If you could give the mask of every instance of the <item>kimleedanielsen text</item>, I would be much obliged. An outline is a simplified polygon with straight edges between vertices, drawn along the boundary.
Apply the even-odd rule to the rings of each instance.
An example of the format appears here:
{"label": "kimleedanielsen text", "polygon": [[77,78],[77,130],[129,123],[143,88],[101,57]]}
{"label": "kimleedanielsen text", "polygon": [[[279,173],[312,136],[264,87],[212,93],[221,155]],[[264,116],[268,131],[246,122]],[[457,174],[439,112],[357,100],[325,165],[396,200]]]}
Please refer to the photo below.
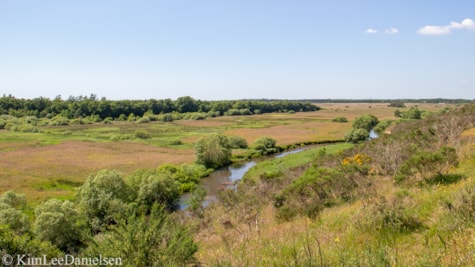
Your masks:
{"label": "kimleedanielsen text", "polygon": [[16,265],[25,266],[88,266],[118,266],[122,265],[122,258],[104,257],[101,255],[93,257],[78,257],[71,255],[67,254],[61,257],[49,258],[45,255],[39,257],[35,257],[27,254],[19,255],[11,255],[7,254],[2,256],[2,261],[3,265],[8,266],[18,266]]}

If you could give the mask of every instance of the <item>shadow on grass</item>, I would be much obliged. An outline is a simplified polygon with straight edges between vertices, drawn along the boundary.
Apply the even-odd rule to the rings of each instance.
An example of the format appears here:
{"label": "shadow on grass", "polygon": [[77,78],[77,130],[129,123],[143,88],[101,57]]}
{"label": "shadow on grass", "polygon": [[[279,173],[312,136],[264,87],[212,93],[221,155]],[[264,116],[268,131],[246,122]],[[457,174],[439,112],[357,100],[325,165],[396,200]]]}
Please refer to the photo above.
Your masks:
{"label": "shadow on grass", "polygon": [[446,185],[455,183],[463,179],[464,177],[460,174],[448,174],[444,175],[437,175],[427,180],[427,183],[433,185],[441,184],[442,185]]}

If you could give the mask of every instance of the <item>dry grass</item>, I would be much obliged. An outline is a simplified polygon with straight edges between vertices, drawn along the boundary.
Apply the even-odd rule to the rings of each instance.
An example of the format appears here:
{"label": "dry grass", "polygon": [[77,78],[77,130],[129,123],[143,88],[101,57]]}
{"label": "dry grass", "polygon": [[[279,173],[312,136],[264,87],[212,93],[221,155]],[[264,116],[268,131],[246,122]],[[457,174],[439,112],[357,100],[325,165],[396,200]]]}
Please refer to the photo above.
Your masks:
{"label": "dry grass", "polygon": [[[193,144],[198,138],[211,133],[221,133],[242,136],[250,144],[262,136],[268,136],[276,139],[278,145],[296,144],[310,141],[341,140],[350,129],[354,118],[363,114],[372,114],[381,119],[394,119],[394,108],[390,108],[385,104],[367,104],[363,103],[353,104],[317,104],[323,108],[318,112],[274,113],[251,116],[225,116],[196,121],[175,121],[170,123],[156,122],[141,124],[124,122],[109,124],[75,125],[56,127],[44,127],[45,134],[11,134],[2,130],[0,138],[0,193],[10,190],[26,193],[30,199],[38,199],[55,196],[70,196],[73,191],[59,188],[39,189],[37,185],[60,179],[77,182],[83,182],[91,174],[103,168],[116,169],[126,174],[130,173],[139,168],[154,168],[164,163],[190,163],[194,162]],[[145,130],[151,134],[153,138],[146,141],[140,140],[115,142],[110,140],[111,136],[133,135],[136,130]],[[419,104],[419,109],[431,111],[443,109],[446,105],[426,104]],[[349,123],[330,122],[334,117],[348,117]],[[179,140],[183,142],[183,146],[169,146],[171,140]]]}
{"label": "dry grass", "polygon": [[277,140],[277,144],[280,145],[296,144],[308,141],[320,141],[339,140],[344,139],[345,133],[351,129],[351,124],[346,123],[320,122],[311,122],[305,123],[273,126],[266,128],[250,129],[252,128],[245,128],[229,130],[224,133],[227,135],[236,135],[244,137],[249,144],[250,144],[260,137],[265,136],[271,137]]}
{"label": "dry grass", "polygon": [[178,164],[194,161],[194,152],[186,149],[163,148],[135,142],[111,142],[103,143],[71,141],[67,141],[58,145],[38,146],[24,146],[20,149],[0,153],[0,187],[2,192],[9,190],[26,193],[29,199],[33,201],[46,196],[58,196],[71,195],[70,191],[62,189],[45,191],[34,186],[36,184],[41,184],[49,181],[64,180],[76,182],[83,182],[91,174],[105,168],[116,169],[126,174],[131,173],[138,168],[154,168],[165,162]]}

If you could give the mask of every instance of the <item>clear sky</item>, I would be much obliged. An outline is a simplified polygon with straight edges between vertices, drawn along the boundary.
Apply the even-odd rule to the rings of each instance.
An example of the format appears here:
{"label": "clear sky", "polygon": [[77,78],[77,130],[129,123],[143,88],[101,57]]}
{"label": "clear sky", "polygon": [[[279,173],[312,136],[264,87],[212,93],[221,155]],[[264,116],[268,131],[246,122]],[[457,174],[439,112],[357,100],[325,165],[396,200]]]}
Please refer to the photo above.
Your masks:
{"label": "clear sky", "polygon": [[72,0],[0,0],[0,93],[23,98],[88,95],[92,93],[111,99],[175,98],[188,95],[198,99],[278,98],[283,99],[337,98],[475,98],[475,0],[434,0],[426,1],[404,0],[333,0],[170,0],[166,1]]}

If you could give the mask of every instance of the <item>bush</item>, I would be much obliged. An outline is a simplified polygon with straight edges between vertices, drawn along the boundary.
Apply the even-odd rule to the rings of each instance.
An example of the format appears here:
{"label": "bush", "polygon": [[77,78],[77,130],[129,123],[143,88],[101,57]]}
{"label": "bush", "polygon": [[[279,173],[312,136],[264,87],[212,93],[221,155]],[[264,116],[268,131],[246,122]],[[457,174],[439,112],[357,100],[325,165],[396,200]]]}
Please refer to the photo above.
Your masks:
{"label": "bush", "polygon": [[69,120],[67,118],[60,116],[55,116],[49,123],[50,126],[56,126],[69,125]]}
{"label": "bush", "polygon": [[163,169],[157,170],[139,170],[127,179],[127,182],[133,190],[133,195],[132,197],[139,206],[142,212],[148,213],[151,209],[154,203],[158,203],[170,209],[174,207],[179,198],[180,190],[180,185],[174,174],[176,174]]}
{"label": "bush", "polygon": [[141,118],[137,120],[137,123],[149,123],[151,121],[149,117],[144,116],[144,117]]}
{"label": "bush", "polygon": [[370,114],[366,114],[359,117],[354,121],[353,126],[354,129],[364,129],[369,132],[373,127],[377,125],[379,121],[378,120],[375,116]]}
{"label": "bush", "polygon": [[193,255],[197,250],[197,246],[193,240],[193,235],[188,232],[186,228],[179,223],[171,219],[164,208],[158,205],[154,205],[149,214],[136,214],[132,212],[127,219],[122,220],[115,226],[113,230],[95,238],[93,243],[84,253],[85,256],[91,257],[91,255],[113,258],[121,258],[123,266],[195,266],[190,264],[195,262]]}
{"label": "bush", "polygon": [[142,139],[150,139],[152,137],[151,134],[144,130],[138,130],[134,132],[134,136],[137,138]]}
{"label": "bush", "polygon": [[279,151],[279,149],[276,145],[276,140],[272,138],[268,137],[261,137],[254,142],[251,147],[254,151],[256,151],[261,155],[265,155],[275,153]]}
{"label": "bush", "polygon": [[231,116],[235,116],[242,115],[240,111],[241,110],[235,109],[230,109],[223,115]]}
{"label": "bush", "polygon": [[332,118],[332,122],[335,122],[344,123],[348,122],[347,118],[345,117],[337,117],[333,119]]}
{"label": "bush", "polygon": [[202,138],[196,142],[195,146],[196,162],[204,165],[208,168],[216,168],[224,166],[230,162],[231,152],[228,140],[226,136],[216,134],[207,138]]}
{"label": "bush", "polygon": [[24,124],[20,125],[17,129],[17,131],[27,133],[37,133],[39,132],[38,128],[37,128],[34,126],[30,124]]}
{"label": "bush", "polygon": [[166,114],[159,115],[159,120],[163,121],[164,122],[172,122],[174,119],[172,114],[170,113],[164,113]]}
{"label": "bush", "polygon": [[405,102],[399,101],[395,101],[397,102],[392,102],[387,106],[390,107],[400,108],[404,108],[407,106],[403,103]]}
{"label": "bush", "polygon": [[365,129],[359,128],[361,129],[354,129],[349,132],[345,137],[345,141],[347,142],[354,143],[358,143],[364,141],[366,141],[369,137],[369,132]]}
{"label": "bush", "polygon": [[244,149],[248,147],[247,141],[243,138],[238,136],[233,136],[229,137],[229,144],[231,148],[236,149]]}
{"label": "bush", "polygon": [[130,199],[130,194],[131,190],[123,180],[121,175],[115,171],[103,170],[98,172],[95,176],[90,176],[82,186],[78,188],[78,205],[88,218],[89,224],[94,233],[100,232],[105,230],[107,226],[113,223],[116,223],[125,209]]}
{"label": "bush", "polygon": [[399,176],[413,176],[415,175],[421,178],[426,182],[434,182],[440,179],[448,174],[450,170],[458,165],[458,158],[455,149],[450,147],[443,147],[436,151],[430,151],[420,150],[415,152],[403,165],[398,173]]}
{"label": "bush", "polygon": [[169,145],[175,146],[176,145],[181,145],[184,143],[180,140],[176,139],[177,140],[173,140],[169,142]]}
{"label": "bush", "polygon": [[113,123],[113,119],[110,117],[105,118],[102,122],[104,124],[112,124]]}
{"label": "bush", "polygon": [[393,121],[391,120],[384,120],[380,122],[374,127],[374,131],[379,134],[381,134],[391,125]]}
{"label": "bush", "polygon": [[415,231],[423,226],[422,221],[416,216],[416,212],[413,211],[413,200],[407,196],[399,196],[390,201],[383,197],[376,201],[372,209],[371,217],[374,224],[372,228],[380,231],[385,230],[390,230],[390,231],[406,233]]}
{"label": "bush", "polygon": [[13,191],[8,191],[4,193],[3,193],[1,197],[0,198],[0,203],[3,203],[15,208],[20,209],[24,209],[26,206],[26,196],[23,194],[16,193]]}
{"label": "bush", "polygon": [[458,217],[465,223],[469,225],[475,224],[475,188],[473,185],[465,188],[462,191],[456,198],[454,202],[449,204],[449,210]]}
{"label": "bush", "polygon": [[21,212],[22,211],[18,209],[13,205],[9,205],[8,202],[0,202],[0,225],[5,225],[16,233],[19,234],[23,234],[29,231],[29,222],[28,217]]}
{"label": "bush", "polygon": [[56,199],[51,199],[46,202],[38,206],[35,210],[35,214],[36,218],[34,228],[37,238],[43,241],[49,241],[62,250],[69,253],[73,252],[77,252],[82,245],[84,239],[83,235],[86,231],[86,227],[85,220],[81,218],[77,210],[75,210],[73,203],[68,201],[62,202]]}

